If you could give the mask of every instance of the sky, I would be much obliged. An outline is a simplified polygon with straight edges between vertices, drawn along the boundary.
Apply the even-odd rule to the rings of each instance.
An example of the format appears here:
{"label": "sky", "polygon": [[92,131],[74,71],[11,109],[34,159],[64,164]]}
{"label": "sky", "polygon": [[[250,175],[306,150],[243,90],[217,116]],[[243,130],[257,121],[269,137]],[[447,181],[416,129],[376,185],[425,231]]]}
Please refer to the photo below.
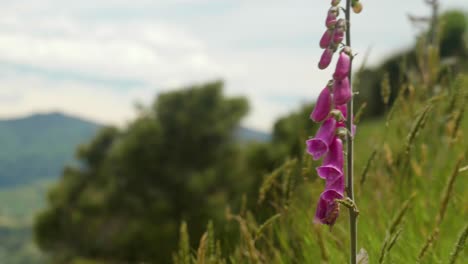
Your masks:
{"label": "sky", "polygon": [[[225,80],[225,93],[229,96],[247,96],[250,103],[250,113],[243,121],[244,126],[268,132],[277,118],[296,109],[303,103],[313,101],[331,76],[333,69],[319,70],[317,65],[321,52],[317,43],[325,30],[324,21],[330,1],[306,0],[84,0],[77,1],[61,0],[0,0],[0,118],[13,118],[39,112],[60,111],[105,124],[124,125],[136,115],[135,102],[149,104],[159,93],[182,88],[191,84],[220,79]],[[361,0],[364,6],[363,13],[352,16],[353,51],[359,53],[356,62],[359,66],[368,51],[368,66],[376,65],[391,54],[410,46],[419,30],[412,27],[406,14],[429,15],[430,11],[423,0]],[[442,10],[461,8],[468,11],[468,0],[441,0]]]}

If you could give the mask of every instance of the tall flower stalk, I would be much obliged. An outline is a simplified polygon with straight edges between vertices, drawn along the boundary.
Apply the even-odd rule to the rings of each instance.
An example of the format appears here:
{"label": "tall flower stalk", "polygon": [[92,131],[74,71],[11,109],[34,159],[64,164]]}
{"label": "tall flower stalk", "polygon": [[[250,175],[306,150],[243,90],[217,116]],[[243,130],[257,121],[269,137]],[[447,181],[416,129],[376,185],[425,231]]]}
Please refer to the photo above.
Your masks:
{"label": "tall flower stalk", "polygon": [[[323,157],[322,165],[317,168],[317,173],[319,177],[325,180],[325,190],[320,194],[314,221],[331,226],[335,223],[340,211],[340,204],[345,205],[349,210],[350,232],[350,264],[356,264],[357,258],[357,220],[358,212],[354,196],[353,163],[354,154],[353,149],[353,139],[356,129],[353,123],[353,112],[352,67],[353,55],[351,49],[351,9],[356,13],[360,13],[363,5],[357,0],[346,0],[345,7],[340,8],[340,0],[332,0],[325,22],[326,30],[320,40],[319,46],[324,50],[318,65],[319,69],[324,70],[331,64],[334,55],[339,49],[339,56],[333,76],[321,93],[310,117],[314,122],[321,122],[321,126],[314,137],[306,141],[307,151],[315,161]],[[344,11],[345,18],[339,18],[340,11]],[[346,156],[343,148],[343,141],[346,141]],[[346,172],[344,168],[344,157],[346,157]]]}

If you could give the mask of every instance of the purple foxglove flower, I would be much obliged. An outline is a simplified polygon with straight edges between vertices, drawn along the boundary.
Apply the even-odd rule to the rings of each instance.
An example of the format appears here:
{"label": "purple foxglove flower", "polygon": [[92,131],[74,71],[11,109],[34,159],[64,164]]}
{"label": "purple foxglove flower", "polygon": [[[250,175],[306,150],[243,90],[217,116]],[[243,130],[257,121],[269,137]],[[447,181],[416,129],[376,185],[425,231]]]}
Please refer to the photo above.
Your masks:
{"label": "purple foxglove flower", "polygon": [[344,176],[342,175],[334,179],[326,181],[326,185],[325,190],[333,190],[343,195],[344,194],[345,186]]}
{"label": "purple foxglove flower", "polygon": [[313,111],[310,116],[311,119],[316,122],[322,122],[329,114],[331,110],[332,99],[329,86],[327,85],[321,92],[316,103]]}
{"label": "purple foxglove flower", "polygon": [[333,226],[339,214],[339,204],[334,200],[338,199],[342,199],[343,195],[333,190],[325,190],[320,196],[316,211],[314,222],[317,222],[328,225]]}
{"label": "purple foxglove flower", "polygon": [[335,7],[331,7],[328,12],[326,19],[326,23],[325,23],[327,28],[331,28],[335,26],[337,22],[337,18],[339,10],[339,9]]}
{"label": "purple foxglove flower", "polygon": [[333,35],[332,40],[333,38],[333,43],[337,45],[343,41],[344,37],[344,31],[341,30],[337,28],[334,32]]}
{"label": "purple foxglove flower", "polygon": [[307,147],[307,152],[312,156],[315,161],[321,158],[324,154],[328,152],[329,148],[333,141],[334,136],[335,138],[336,121],[333,117],[325,121],[318,130],[314,138],[310,139],[306,141]]}
{"label": "purple foxglove flower", "polygon": [[341,80],[348,76],[351,61],[349,55],[344,52],[341,52],[339,56],[339,57],[333,77],[336,80]]}
{"label": "purple foxglove flower", "polygon": [[333,97],[335,105],[341,105],[345,104],[350,100],[352,96],[351,89],[348,77],[343,78],[345,79],[339,80],[335,80],[333,84]]}
{"label": "purple foxglove flower", "polygon": [[333,34],[332,31],[328,30],[326,30],[321,39],[319,44],[322,49],[328,48],[330,46],[332,39]]}
{"label": "purple foxglove flower", "polygon": [[331,62],[334,52],[332,49],[328,48],[326,48],[323,53],[320,60],[318,65],[319,69],[324,69],[328,67]]}
{"label": "purple foxglove flower", "polygon": [[343,146],[342,141],[338,137],[334,137],[333,143],[329,146],[329,150],[327,154],[324,159],[322,166],[321,166],[316,169],[319,176],[320,177],[327,180],[333,180],[338,177],[343,175],[343,168],[344,164],[343,153]]}
{"label": "purple foxglove flower", "polygon": [[345,33],[344,35],[344,33],[346,30],[346,24],[344,19],[339,19],[336,24],[332,39],[334,44],[337,45],[343,41]]}

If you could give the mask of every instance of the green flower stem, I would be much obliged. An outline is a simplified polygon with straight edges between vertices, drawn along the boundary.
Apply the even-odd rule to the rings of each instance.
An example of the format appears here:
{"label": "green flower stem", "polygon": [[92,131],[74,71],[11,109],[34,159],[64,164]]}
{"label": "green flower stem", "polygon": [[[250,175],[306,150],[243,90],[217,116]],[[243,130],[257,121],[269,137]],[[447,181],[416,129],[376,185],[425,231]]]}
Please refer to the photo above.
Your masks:
{"label": "green flower stem", "polygon": [[[347,136],[347,194],[349,199],[355,204],[354,197],[354,192],[353,169],[354,166],[353,161],[354,152],[353,145],[353,138],[350,132]],[[349,208],[350,230],[350,258],[351,256],[350,264],[356,264],[357,258],[357,218],[358,214],[351,208]],[[351,9],[351,0],[347,0],[346,3],[345,15],[347,23],[346,38],[346,45],[351,47],[351,32],[350,34],[351,26],[350,21],[351,17],[350,13]],[[347,106],[348,110],[347,121],[347,127],[348,131],[352,131],[353,121],[353,99],[352,97]],[[349,76],[348,76],[350,84],[351,92],[353,92],[352,87],[351,70],[352,72],[352,60],[350,64]]]}

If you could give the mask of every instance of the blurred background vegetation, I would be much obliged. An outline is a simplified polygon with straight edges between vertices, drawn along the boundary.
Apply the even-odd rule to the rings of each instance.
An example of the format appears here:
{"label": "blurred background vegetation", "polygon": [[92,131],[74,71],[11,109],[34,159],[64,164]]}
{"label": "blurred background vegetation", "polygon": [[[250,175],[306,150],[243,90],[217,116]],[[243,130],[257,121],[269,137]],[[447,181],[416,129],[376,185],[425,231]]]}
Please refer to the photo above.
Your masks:
{"label": "blurred background vegetation", "polygon": [[[317,126],[307,118],[314,105],[308,104],[276,122],[271,135],[242,128],[239,123],[248,112],[248,99],[224,96],[222,81],[212,81],[161,94],[149,106],[139,106],[139,116],[124,128],[108,127],[56,113],[0,122],[0,141],[5,151],[0,154],[1,173],[0,210],[0,259],[10,263],[332,263],[345,263],[347,256],[347,215],[344,210],[339,221],[332,230],[312,224],[316,200],[322,187],[314,172],[315,163],[304,153],[304,140],[314,134]],[[440,16],[438,41],[431,43],[425,33],[418,37],[414,47],[393,56],[374,68],[363,67],[356,72],[356,108],[363,108],[356,139],[357,198],[361,210],[359,242],[368,252],[372,263],[414,263],[419,259],[423,263],[447,263],[468,218],[467,183],[468,121],[466,117],[468,77],[467,16],[459,11],[450,11]],[[468,259],[465,249],[458,258],[461,264]],[[62,172],[58,183],[53,177]]]}

